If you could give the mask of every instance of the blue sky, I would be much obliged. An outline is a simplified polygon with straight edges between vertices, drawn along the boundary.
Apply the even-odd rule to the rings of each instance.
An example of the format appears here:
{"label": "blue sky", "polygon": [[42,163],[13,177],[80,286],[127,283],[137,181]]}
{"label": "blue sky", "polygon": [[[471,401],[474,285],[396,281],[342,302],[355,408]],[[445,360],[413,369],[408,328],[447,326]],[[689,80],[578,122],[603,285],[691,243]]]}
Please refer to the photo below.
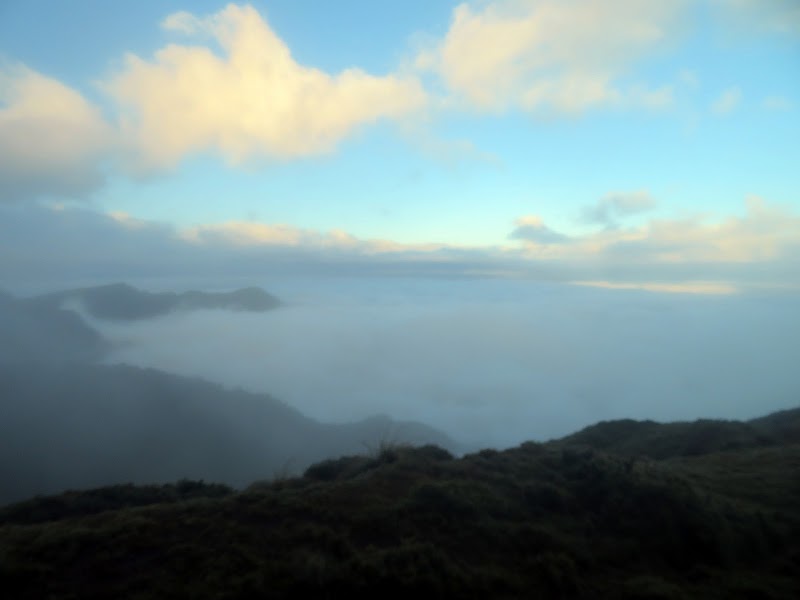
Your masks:
{"label": "blue sky", "polygon": [[[3,0],[0,4],[0,205],[7,228],[25,223],[24,245],[4,248],[27,264],[47,260],[40,237],[46,229],[51,250],[86,261],[58,221],[66,210],[87,227],[103,218],[108,236],[162,236],[161,242],[235,259],[243,252],[296,252],[325,261],[332,252],[354,259],[458,262],[465,253],[498,273],[546,267],[568,281],[726,291],[761,285],[797,287],[800,222],[800,10],[793,0],[606,1],[506,0],[389,2],[285,0],[226,5],[215,2]],[[5,277],[24,269],[7,258]],[[780,273],[766,282],[754,272]]]}

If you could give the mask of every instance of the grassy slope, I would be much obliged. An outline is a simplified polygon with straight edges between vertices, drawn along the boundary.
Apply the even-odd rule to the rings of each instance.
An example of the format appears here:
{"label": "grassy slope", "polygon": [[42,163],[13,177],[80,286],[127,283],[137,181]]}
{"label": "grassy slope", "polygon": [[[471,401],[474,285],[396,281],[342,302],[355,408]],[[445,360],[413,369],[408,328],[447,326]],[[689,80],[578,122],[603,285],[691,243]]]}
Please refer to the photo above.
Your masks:
{"label": "grassy slope", "polygon": [[[657,461],[588,447],[586,438],[572,443],[526,444],[503,452],[487,450],[458,459],[437,448],[385,447],[370,457],[349,457],[316,464],[301,478],[257,484],[242,492],[185,481],[173,486],[123,486],[32,500],[0,510],[0,580],[19,587],[18,598],[219,598],[294,597],[304,593],[325,597],[403,597],[422,592],[440,597],[643,598],[800,598],[800,445],[775,434],[799,415],[787,413],[773,423],[756,423],[772,442],[741,444],[741,424],[731,424],[727,430],[737,450],[716,451],[726,434],[715,429],[708,452],[677,450]],[[625,443],[637,446],[635,435]]]}
{"label": "grassy slope", "polygon": [[789,443],[800,443],[800,408],[782,411],[760,418],[744,422],[703,419],[692,422],[659,423],[651,421],[618,420],[598,423],[557,441],[561,445],[584,445],[625,456],[644,457],[659,459],[677,456],[701,455],[715,452],[757,447],[766,447]]}

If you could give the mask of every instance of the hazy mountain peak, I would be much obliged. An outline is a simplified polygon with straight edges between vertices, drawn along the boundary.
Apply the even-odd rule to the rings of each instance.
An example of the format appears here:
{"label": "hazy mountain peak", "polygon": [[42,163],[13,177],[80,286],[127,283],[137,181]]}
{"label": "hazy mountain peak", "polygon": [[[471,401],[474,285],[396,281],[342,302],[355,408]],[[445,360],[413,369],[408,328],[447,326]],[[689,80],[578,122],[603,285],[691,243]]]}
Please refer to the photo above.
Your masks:
{"label": "hazy mountain peak", "polygon": [[77,302],[94,318],[125,321],[151,318],[182,310],[215,309],[260,312],[276,308],[281,304],[278,299],[260,288],[250,287],[228,292],[216,292],[188,291],[179,293],[171,292],[152,292],[140,290],[126,283],[119,282],[98,286],[79,288],[51,293],[29,299],[28,301],[37,305],[61,306],[66,303]]}

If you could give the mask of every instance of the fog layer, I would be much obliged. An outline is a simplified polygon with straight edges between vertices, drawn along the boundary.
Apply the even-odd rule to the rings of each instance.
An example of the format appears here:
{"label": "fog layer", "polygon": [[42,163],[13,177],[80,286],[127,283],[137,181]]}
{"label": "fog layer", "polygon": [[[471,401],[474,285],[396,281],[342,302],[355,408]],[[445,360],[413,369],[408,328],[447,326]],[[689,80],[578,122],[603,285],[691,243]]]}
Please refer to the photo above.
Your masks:
{"label": "fog layer", "polygon": [[282,309],[261,314],[197,311],[131,324],[92,323],[119,345],[108,360],[201,376],[230,386],[270,393],[311,417],[326,421],[347,421],[383,412],[396,418],[418,420],[441,429],[462,442],[477,446],[507,446],[529,439],[544,439],[563,435],[598,420],[624,418],[667,420],[700,418],[748,418],[797,404],[800,381],[796,365],[800,320],[796,296],[710,296],[604,289],[514,281],[345,280],[283,280],[255,282],[287,302]]}

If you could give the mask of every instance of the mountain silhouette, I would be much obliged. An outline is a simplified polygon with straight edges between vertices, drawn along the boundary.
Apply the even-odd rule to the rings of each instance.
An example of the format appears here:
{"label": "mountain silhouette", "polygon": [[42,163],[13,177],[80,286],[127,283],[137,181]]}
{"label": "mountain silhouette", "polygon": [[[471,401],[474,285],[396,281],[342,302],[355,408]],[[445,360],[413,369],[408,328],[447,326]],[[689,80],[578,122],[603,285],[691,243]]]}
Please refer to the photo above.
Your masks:
{"label": "mountain silhouette", "polygon": [[228,292],[212,292],[190,291],[180,293],[170,292],[154,293],[140,290],[124,283],[116,283],[102,286],[79,288],[46,294],[27,299],[32,306],[57,308],[70,303],[77,303],[92,317],[111,320],[135,320],[156,317],[182,310],[215,309],[261,312],[279,307],[281,303],[276,297],[257,287],[250,287]]}
{"label": "mountain silhouette", "polygon": [[0,363],[20,363],[33,361],[40,362],[84,362],[100,359],[109,346],[100,334],[84,322],[77,313],[53,305],[34,303],[19,299],[0,291]]}

